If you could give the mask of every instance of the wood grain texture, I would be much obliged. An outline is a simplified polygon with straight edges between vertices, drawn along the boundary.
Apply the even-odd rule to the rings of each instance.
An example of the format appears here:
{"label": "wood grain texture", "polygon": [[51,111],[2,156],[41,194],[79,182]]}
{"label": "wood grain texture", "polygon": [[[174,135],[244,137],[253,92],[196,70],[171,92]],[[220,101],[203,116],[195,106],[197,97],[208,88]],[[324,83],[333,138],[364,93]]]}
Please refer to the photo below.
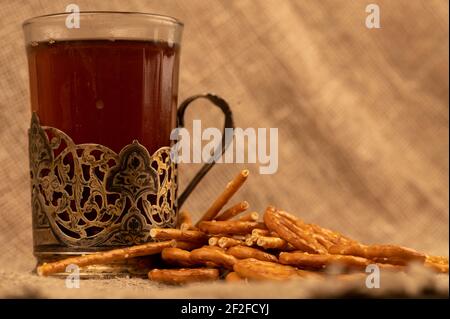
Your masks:
{"label": "wood grain texture", "polygon": [[[233,201],[247,200],[254,210],[261,212],[270,203],[300,216],[306,221],[317,223],[368,243],[394,243],[437,254],[448,254],[449,191],[448,178],[449,125],[448,92],[448,1],[426,1],[377,1],[381,9],[381,30],[369,30],[364,27],[366,1],[279,1],[271,0],[209,1],[201,0],[179,1],[100,1],[77,0],[82,10],[111,10],[156,12],[177,17],[185,23],[180,80],[180,100],[198,92],[212,91],[226,98],[233,108],[237,125],[241,127],[279,127],[279,169],[275,175],[258,175],[258,165],[217,165],[186,203],[185,210],[201,213],[240,169],[248,166],[252,176]],[[64,11],[67,1],[58,0],[0,1],[0,34],[2,42],[0,50],[0,209],[2,220],[0,224],[0,260],[3,266],[27,270],[32,269],[31,222],[26,130],[30,119],[27,66],[20,23],[30,16]],[[221,117],[200,100],[189,113],[189,120],[201,116],[205,126],[221,125]],[[193,176],[199,165],[180,165],[181,187]]]}

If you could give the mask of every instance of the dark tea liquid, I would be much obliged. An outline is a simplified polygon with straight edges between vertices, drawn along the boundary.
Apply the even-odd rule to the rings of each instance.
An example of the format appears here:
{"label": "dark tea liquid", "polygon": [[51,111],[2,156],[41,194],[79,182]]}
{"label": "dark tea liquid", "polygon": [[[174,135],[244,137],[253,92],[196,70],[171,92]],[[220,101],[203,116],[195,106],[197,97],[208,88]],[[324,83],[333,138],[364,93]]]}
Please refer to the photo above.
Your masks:
{"label": "dark tea liquid", "polygon": [[170,146],[170,132],[176,125],[176,115],[179,57],[179,46],[161,42],[122,40],[76,40],[50,43],[41,42],[36,45],[28,45],[27,50],[30,73],[30,87],[32,110],[37,112],[41,125],[56,127],[70,136],[76,144],[87,143],[103,144],[117,153],[125,146],[136,139],[147,148],[151,154],[163,146]]}

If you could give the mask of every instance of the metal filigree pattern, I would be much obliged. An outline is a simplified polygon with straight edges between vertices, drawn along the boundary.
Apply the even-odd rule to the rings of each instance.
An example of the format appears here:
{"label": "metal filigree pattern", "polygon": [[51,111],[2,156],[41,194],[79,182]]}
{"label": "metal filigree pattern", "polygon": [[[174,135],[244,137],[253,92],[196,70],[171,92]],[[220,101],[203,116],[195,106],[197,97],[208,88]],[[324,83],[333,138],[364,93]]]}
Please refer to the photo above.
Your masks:
{"label": "metal filigree pattern", "polygon": [[29,134],[29,151],[32,188],[33,227],[35,252],[62,252],[93,251],[114,246],[125,246],[149,241],[149,230],[153,227],[174,227],[176,223],[176,167],[170,158],[170,147],[163,147],[150,156],[146,148],[135,140],[124,148],[117,154],[105,146],[94,144],[75,144],[70,137],[56,128],[40,126],[37,115],[33,113]]}

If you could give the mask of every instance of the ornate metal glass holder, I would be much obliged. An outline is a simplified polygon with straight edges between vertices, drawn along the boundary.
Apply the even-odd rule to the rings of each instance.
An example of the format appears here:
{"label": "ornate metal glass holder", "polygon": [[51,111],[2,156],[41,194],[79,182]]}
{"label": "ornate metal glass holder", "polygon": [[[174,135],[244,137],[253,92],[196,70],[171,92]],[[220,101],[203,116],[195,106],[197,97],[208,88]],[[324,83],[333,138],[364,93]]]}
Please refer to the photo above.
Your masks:
{"label": "ornate metal glass holder", "polygon": [[[136,140],[122,149],[118,154],[105,146],[97,144],[75,144],[69,136],[57,128],[40,125],[38,116],[33,111],[29,133],[29,148],[32,202],[32,216],[34,252],[39,264],[74,255],[86,254],[148,242],[151,228],[175,227],[177,223],[177,210],[216,162],[211,161],[203,166],[177,200],[177,166],[170,158],[171,147],[162,147],[152,155]],[[146,276],[146,272],[153,262],[151,258],[141,257],[105,265],[98,265],[82,268],[80,274],[83,278],[128,275]],[[203,94],[188,98],[180,105],[177,115],[179,128],[184,126],[184,115],[187,108],[196,99],[205,98],[219,108],[225,115],[224,128],[234,128],[234,123],[229,105],[221,98],[212,94]],[[223,133],[220,155],[224,153],[232,140],[226,140]],[[57,275],[67,276],[66,272]]]}
{"label": "ornate metal glass holder", "polygon": [[31,173],[34,250],[39,262],[44,262],[54,258],[59,254],[87,253],[119,247],[149,242],[149,230],[153,227],[175,227],[176,223],[177,168],[170,158],[170,147],[162,147],[152,155],[136,140],[126,146],[117,154],[108,148],[98,144],[75,144],[70,137],[58,129],[40,125],[37,114],[33,113],[29,134],[30,173]]}

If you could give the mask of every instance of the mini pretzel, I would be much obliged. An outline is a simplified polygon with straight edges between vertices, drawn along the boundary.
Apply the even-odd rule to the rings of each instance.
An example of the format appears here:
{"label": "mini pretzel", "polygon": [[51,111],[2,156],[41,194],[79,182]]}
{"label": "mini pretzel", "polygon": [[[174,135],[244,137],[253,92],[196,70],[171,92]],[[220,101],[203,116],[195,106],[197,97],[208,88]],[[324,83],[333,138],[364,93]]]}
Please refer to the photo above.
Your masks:
{"label": "mini pretzel", "polygon": [[219,215],[214,218],[215,220],[219,221],[223,221],[228,220],[247,210],[249,208],[249,204],[247,201],[243,201],[234,205]]}
{"label": "mini pretzel", "polygon": [[232,235],[242,235],[249,234],[253,229],[258,228],[264,229],[265,225],[262,223],[254,222],[232,221],[203,221],[198,226],[200,230],[206,233],[214,235],[221,235],[225,234]]}
{"label": "mini pretzel", "polygon": [[233,269],[233,266],[236,261],[236,258],[230,255],[226,254],[223,250],[216,246],[205,246],[205,247],[193,250],[190,254],[190,257],[193,262],[199,263],[211,262],[217,265],[223,266],[228,269]]}
{"label": "mini pretzel", "polygon": [[203,216],[202,216],[197,224],[197,226],[203,221],[209,221],[213,220],[220,211],[227,203],[229,200],[245,182],[249,174],[249,170],[242,170],[232,181],[228,183],[225,189],[213,203],[208,209]]}
{"label": "mini pretzel", "polygon": [[241,245],[237,246],[234,246],[228,249],[226,253],[235,257],[239,259],[243,259],[252,258],[263,261],[275,262],[279,262],[278,261],[277,257],[271,254],[265,252],[258,249]]}
{"label": "mini pretzel", "polygon": [[372,260],[379,263],[384,263],[400,265],[406,265],[412,262],[417,262],[424,263],[426,256],[412,249],[394,245],[373,245],[352,244],[348,245],[335,245],[329,248],[329,254],[351,255],[361,257]]}
{"label": "mini pretzel", "polygon": [[314,268],[321,269],[327,267],[331,265],[337,265],[352,269],[364,270],[369,264],[374,263],[369,260],[365,258],[350,256],[339,255],[321,254],[322,255],[297,252],[293,252],[289,253],[285,252],[281,252],[279,258],[280,263],[294,266],[302,268]]}
{"label": "mini pretzel", "polygon": [[151,270],[148,274],[149,279],[153,281],[162,283],[167,284],[175,285],[191,283],[196,282],[213,281],[219,279],[219,270],[212,268],[202,268],[186,269],[180,268],[182,269],[155,269]]}
{"label": "mini pretzel", "polygon": [[107,264],[116,261],[123,260],[135,257],[151,255],[160,253],[165,248],[173,247],[174,241],[166,241],[164,242],[153,242],[129,247],[94,253],[91,254],[68,258],[54,262],[49,263],[45,263],[37,268],[38,275],[42,276],[46,276],[51,274],[65,271],[66,267],[72,264],[74,264],[80,267],[97,264]]}
{"label": "mini pretzel", "polygon": [[296,268],[290,266],[282,265],[277,263],[262,261],[252,258],[237,260],[233,268],[234,270],[240,277],[249,279],[250,280],[272,280],[279,281],[299,277],[299,273]]}
{"label": "mini pretzel", "polygon": [[242,221],[257,221],[259,219],[259,215],[258,212],[250,212],[248,213],[247,213],[238,218],[237,220]]}
{"label": "mini pretzel", "polygon": [[179,229],[169,228],[152,228],[150,231],[150,236],[154,239],[174,239],[183,241],[202,242],[206,242],[207,238],[206,234],[200,231],[196,230],[186,230],[184,231]]}

